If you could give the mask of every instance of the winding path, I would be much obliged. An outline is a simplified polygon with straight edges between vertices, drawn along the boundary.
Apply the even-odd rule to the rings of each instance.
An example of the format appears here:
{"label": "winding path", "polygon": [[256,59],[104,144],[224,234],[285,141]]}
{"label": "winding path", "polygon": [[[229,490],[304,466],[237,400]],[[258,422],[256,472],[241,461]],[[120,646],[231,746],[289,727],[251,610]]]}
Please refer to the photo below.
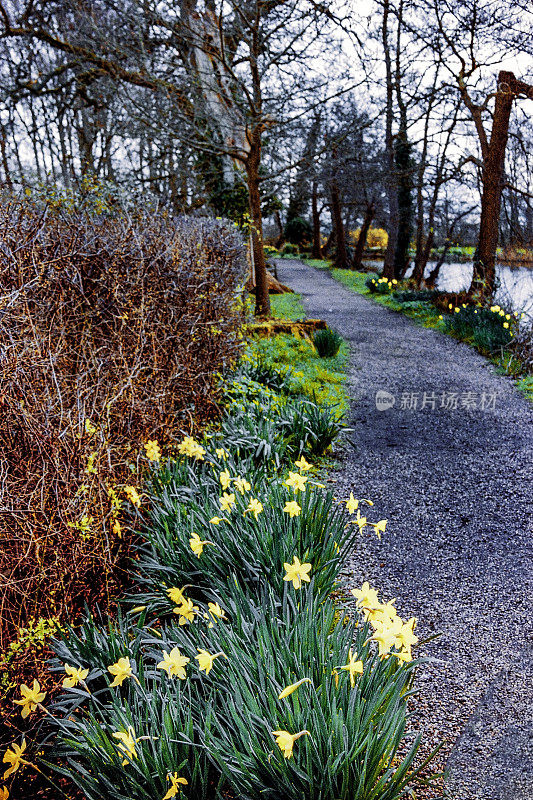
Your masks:
{"label": "winding path", "polygon": [[[370,518],[388,518],[389,524],[381,542],[364,534],[345,577],[351,587],[367,579],[388,597],[396,597],[400,614],[419,618],[417,632],[421,638],[440,632],[440,638],[425,646],[425,653],[437,659],[420,670],[414,724],[424,729],[427,744],[447,740],[440,763],[450,770],[443,793],[423,795],[461,800],[533,800],[533,669],[532,646],[533,553],[531,545],[533,409],[508,378],[496,374],[491,364],[465,344],[421,326],[343,287],[329,276],[298,261],[279,260],[278,277],[302,295],[308,316],[324,318],[342,333],[352,349],[347,391],[352,399],[353,443],[336,475],[339,496],[370,497],[376,505]],[[385,391],[396,398],[393,407],[377,410],[376,392]]]}

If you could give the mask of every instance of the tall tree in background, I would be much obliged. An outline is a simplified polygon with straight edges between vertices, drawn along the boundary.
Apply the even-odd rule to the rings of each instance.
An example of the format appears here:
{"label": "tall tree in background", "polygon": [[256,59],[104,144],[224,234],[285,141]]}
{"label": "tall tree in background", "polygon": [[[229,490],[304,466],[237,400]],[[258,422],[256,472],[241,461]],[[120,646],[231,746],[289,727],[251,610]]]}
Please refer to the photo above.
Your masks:
{"label": "tall tree in background", "polygon": [[[261,198],[263,135],[271,126],[284,124],[291,107],[301,114],[320,80],[325,87],[327,81],[311,69],[317,58],[326,17],[325,9],[310,0],[246,0],[242,2],[183,0],[179,3],[151,0],[127,0],[118,7],[112,0],[96,3],[80,0],[58,3],[26,1],[0,5],[3,38],[38,43],[45,51],[62,53],[61,72],[76,72],[78,83],[105,76],[120,84],[159,93],[173,105],[173,116],[180,121],[172,133],[190,149],[220,157],[224,179],[229,187],[241,179],[247,185],[250,216],[251,249],[256,285],[256,313],[262,315],[270,312],[263,244]],[[40,75],[45,82],[52,75]]]}

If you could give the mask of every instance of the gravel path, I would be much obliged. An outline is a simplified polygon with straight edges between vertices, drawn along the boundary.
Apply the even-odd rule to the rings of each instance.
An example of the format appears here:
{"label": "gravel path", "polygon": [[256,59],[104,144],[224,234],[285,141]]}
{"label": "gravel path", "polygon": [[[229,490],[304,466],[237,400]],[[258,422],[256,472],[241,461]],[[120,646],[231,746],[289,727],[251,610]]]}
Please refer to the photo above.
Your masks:
{"label": "gravel path", "polygon": [[[491,364],[469,347],[446,336],[427,329],[341,286],[326,274],[296,261],[278,261],[278,278],[302,295],[308,316],[324,318],[348,340],[352,352],[348,388],[352,401],[353,444],[336,476],[339,497],[369,497],[376,504],[370,519],[388,518],[389,524],[381,542],[365,533],[345,575],[350,588],[368,579],[388,599],[395,596],[401,616],[417,616],[419,637],[440,633],[440,638],[425,646],[424,652],[436,659],[419,671],[415,724],[424,729],[428,744],[446,740],[439,764],[450,770],[443,790],[417,794],[417,798],[444,797],[454,800],[533,800],[533,673],[532,642],[533,554],[531,546],[532,408],[506,377],[496,375]],[[376,392],[382,390],[395,396],[395,405],[385,410],[376,410]]]}

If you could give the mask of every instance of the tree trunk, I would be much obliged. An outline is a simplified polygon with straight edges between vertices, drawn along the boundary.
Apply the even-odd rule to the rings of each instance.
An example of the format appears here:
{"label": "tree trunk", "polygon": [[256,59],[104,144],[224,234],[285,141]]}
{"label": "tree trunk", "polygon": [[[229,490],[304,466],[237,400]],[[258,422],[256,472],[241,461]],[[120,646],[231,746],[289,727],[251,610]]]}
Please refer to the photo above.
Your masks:
{"label": "tree trunk", "polygon": [[261,202],[259,187],[260,183],[259,171],[261,152],[260,131],[256,130],[252,135],[252,140],[246,164],[246,168],[250,211],[252,225],[251,232],[251,256],[253,267],[253,276],[256,300],[255,311],[256,316],[265,317],[270,316],[270,304],[267,277],[266,261],[264,256]]}
{"label": "tree trunk", "polygon": [[362,266],[362,260],[368,234],[373,218],[374,218],[375,208],[374,202],[372,200],[367,206],[356,245],[352,265],[352,269],[356,270],[360,270]]}
{"label": "tree trunk", "polygon": [[472,280],[469,290],[470,296],[475,294],[480,298],[489,299],[493,296],[496,286],[496,252],[498,240],[499,224],[505,157],[510,116],[513,100],[516,94],[526,91],[533,96],[533,88],[516,80],[512,72],[500,71],[498,78],[498,85],[495,102],[492,130],[487,154],[484,160],[482,178],[483,184],[478,245],[474,257],[474,267]]}
{"label": "tree trunk", "polygon": [[394,262],[397,243],[399,219],[398,197],[394,150],[394,139],[392,130],[394,110],[393,101],[394,87],[390,48],[388,37],[388,21],[390,10],[389,0],[384,0],[383,6],[382,39],[386,72],[386,103],[385,126],[385,143],[387,176],[386,181],[386,191],[388,203],[388,224],[387,228],[388,240],[383,269],[383,276],[391,280],[394,276]]}
{"label": "tree trunk", "polygon": [[334,264],[336,268],[346,269],[350,266],[346,247],[344,227],[343,223],[340,196],[337,180],[333,177],[330,188],[331,196],[331,214],[336,244],[335,260]]}
{"label": "tree trunk", "polygon": [[312,188],[312,193],[311,197],[312,207],[313,237],[312,258],[317,259],[322,259],[320,224],[320,213],[318,207],[318,182],[313,179]]}

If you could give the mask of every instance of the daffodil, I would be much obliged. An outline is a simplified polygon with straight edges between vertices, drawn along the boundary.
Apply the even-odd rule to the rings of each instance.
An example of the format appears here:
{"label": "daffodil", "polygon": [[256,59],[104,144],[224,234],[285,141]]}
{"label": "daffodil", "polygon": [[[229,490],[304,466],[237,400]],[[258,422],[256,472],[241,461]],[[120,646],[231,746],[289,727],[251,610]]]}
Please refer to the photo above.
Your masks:
{"label": "daffodil", "polygon": [[122,761],[122,765],[125,766],[131,762],[133,758],[137,758],[136,745],[138,740],[135,736],[135,732],[133,726],[128,726],[127,732],[121,731],[113,732],[112,736],[121,742],[117,745],[118,751],[125,756],[124,760]]}
{"label": "daffodil", "polygon": [[385,532],[385,529],[388,521],[386,520],[380,520],[379,522],[375,523],[370,523],[374,528],[379,540],[381,537],[381,533]]}
{"label": "daffodil", "polygon": [[174,647],[168,654],[166,650],[163,650],[163,660],[157,664],[157,668],[166,671],[169,678],[172,677],[177,677],[182,680],[186,678],[185,666],[190,660],[188,657],[182,656],[178,648]]}
{"label": "daffodil", "polygon": [[180,454],[189,456],[198,460],[204,460],[205,449],[191,437],[186,436],[178,446],[178,451]]}
{"label": "daffodil", "polygon": [[212,617],[215,622],[219,619],[223,619],[225,617],[225,613],[218,603],[208,602],[208,615]]}
{"label": "daffodil", "polygon": [[305,486],[308,478],[298,473],[295,473],[290,471],[288,479],[285,481],[285,485],[291,488],[296,492],[300,491],[305,490]]}
{"label": "daffodil", "polygon": [[363,674],[363,663],[361,660],[357,660],[357,656],[352,653],[352,649],[350,648],[349,653],[348,663],[344,666],[341,667],[341,669],[349,672],[350,677],[351,687],[354,688],[355,686],[355,674]]}
{"label": "daffodil", "polygon": [[19,769],[20,765],[29,763],[22,758],[26,749],[26,742],[24,739],[21,746],[14,743],[5,751],[3,758],[3,762],[10,765],[3,775],[3,780],[5,780]]}
{"label": "daffodil", "polygon": [[301,508],[296,501],[291,501],[286,503],[283,509],[284,512],[289,514],[290,518],[294,517],[299,516],[301,512]]}
{"label": "daffodil", "polygon": [[33,686],[31,689],[25,684],[21,684],[20,688],[22,699],[13,701],[17,704],[22,706],[21,714],[23,718],[27,718],[45,698],[47,692],[41,692],[41,688],[38,681],[34,679]]}
{"label": "daffodil", "polygon": [[199,663],[199,670],[204,671],[207,675],[213,667],[213,663],[216,658],[221,656],[225,656],[224,652],[220,652],[213,654],[211,654],[204,649],[198,648],[199,655],[195,657]]}
{"label": "daffodil", "polygon": [[303,455],[302,455],[299,460],[295,461],[295,465],[300,471],[301,472],[307,471],[312,469],[312,465],[307,462]]}
{"label": "daffodil", "polygon": [[360,534],[366,525],[367,527],[368,521],[367,523],[367,518],[360,515],[360,511],[358,509],[357,513],[356,520],[352,520],[352,524],[356,525],[360,528],[359,529]]}
{"label": "daffodil", "polygon": [[287,697],[297,690],[302,684],[307,682],[312,683],[311,679],[306,677],[307,678],[303,678],[297,682],[288,686],[278,695],[278,699],[282,699]]}
{"label": "daffodil", "polygon": [[221,509],[229,513],[235,504],[235,493],[229,493],[225,492],[219,500]]}
{"label": "daffodil", "polygon": [[163,800],[170,800],[176,796],[177,793],[181,791],[180,784],[186,786],[188,785],[188,781],[182,777],[178,777],[178,773],[176,771],[174,774],[166,776],[171,780],[171,785],[169,789],[162,799]]}
{"label": "daffodil", "polygon": [[231,477],[229,472],[226,468],[225,470],[221,472],[219,476],[219,480],[223,490],[226,491],[231,483]]}
{"label": "daffodil", "polygon": [[147,457],[150,461],[157,462],[161,461],[161,450],[157,440],[156,439],[152,440],[148,440],[146,444],[144,445]]}
{"label": "daffodil", "polygon": [[380,607],[377,590],[371,588],[368,582],[366,580],[362,585],[361,589],[352,589],[351,592],[357,601],[355,605],[359,608],[371,609]]}
{"label": "daffodil", "polygon": [[223,459],[221,460],[226,460],[228,456],[228,455],[227,451],[223,448],[216,448],[215,452],[217,457]]}
{"label": "daffodil", "polygon": [[201,540],[198,534],[193,532],[189,541],[191,549],[195,555],[199,558],[203,551],[204,546],[207,544],[213,545],[213,543],[209,541],[205,540]]}
{"label": "daffodil", "polygon": [[309,563],[300,563],[299,559],[295,556],[292,564],[284,563],[284,567],[286,571],[286,574],[283,579],[285,581],[292,581],[294,589],[300,589],[303,581],[310,582],[309,572],[310,572],[313,566]]}
{"label": "daffodil", "polygon": [[293,753],[293,748],[295,741],[305,735],[310,735],[306,729],[296,734],[290,734],[289,732],[282,730],[272,732],[276,739],[276,743],[282,751],[285,758],[290,759]]}
{"label": "daffodil", "polygon": [[9,796],[9,790],[5,786],[0,788],[0,800],[8,800]]}
{"label": "daffodil", "polygon": [[381,625],[377,626],[375,632],[370,638],[378,644],[378,652],[381,657],[385,657],[389,655],[393,646],[395,646],[397,637],[401,630],[403,624],[401,618],[390,621],[384,621]]}
{"label": "daffodil", "polygon": [[124,486],[124,492],[126,496],[130,503],[138,508],[141,504],[140,496],[136,488],[132,486]]}
{"label": "daffodil", "polygon": [[359,500],[355,499],[352,492],[351,491],[348,501],[346,501],[346,507],[348,511],[350,514],[354,514],[355,512],[358,508],[359,504]]}
{"label": "daffodil", "polygon": [[263,504],[259,500],[255,498],[251,498],[247,507],[244,513],[249,512],[253,514],[255,519],[258,520],[258,514],[263,511]]}
{"label": "daffodil", "polygon": [[72,688],[78,685],[78,683],[84,683],[89,673],[89,669],[77,668],[66,663],[63,666],[68,677],[63,680],[62,685],[65,688]]}
{"label": "daffodil", "polygon": [[133,677],[133,675],[129,657],[121,657],[116,663],[109,666],[108,671],[115,676],[110,686],[113,687],[121,685],[127,678]]}
{"label": "daffodil", "polygon": [[217,516],[213,516],[209,521],[210,524],[219,525],[222,520],[224,519]]}
{"label": "daffodil", "polygon": [[179,625],[184,625],[190,622],[194,621],[195,614],[198,613],[199,609],[198,606],[194,606],[193,600],[184,600],[180,606],[173,609],[173,613],[179,615]]}
{"label": "daffodil", "polygon": [[419,641],[417,636],[414,633],[414,628],[416,624],[416,618],[413,617],[402,625],[401,629],[396,636],[395,644],[398,649],[408,649],[410,653],[410,647]]}
{"label": "daffodil", "polygon": [[185,600],[183,592],[184,590],[177,587],[171,587],[167,589],[167,594],[170,600],[177,605],[182,604]]}
{"label": "daffodil", "polygon": [[240,476],[234,480],[234,486],[243,496],[246,491],[251,491],[251,484],[245,479]]}

